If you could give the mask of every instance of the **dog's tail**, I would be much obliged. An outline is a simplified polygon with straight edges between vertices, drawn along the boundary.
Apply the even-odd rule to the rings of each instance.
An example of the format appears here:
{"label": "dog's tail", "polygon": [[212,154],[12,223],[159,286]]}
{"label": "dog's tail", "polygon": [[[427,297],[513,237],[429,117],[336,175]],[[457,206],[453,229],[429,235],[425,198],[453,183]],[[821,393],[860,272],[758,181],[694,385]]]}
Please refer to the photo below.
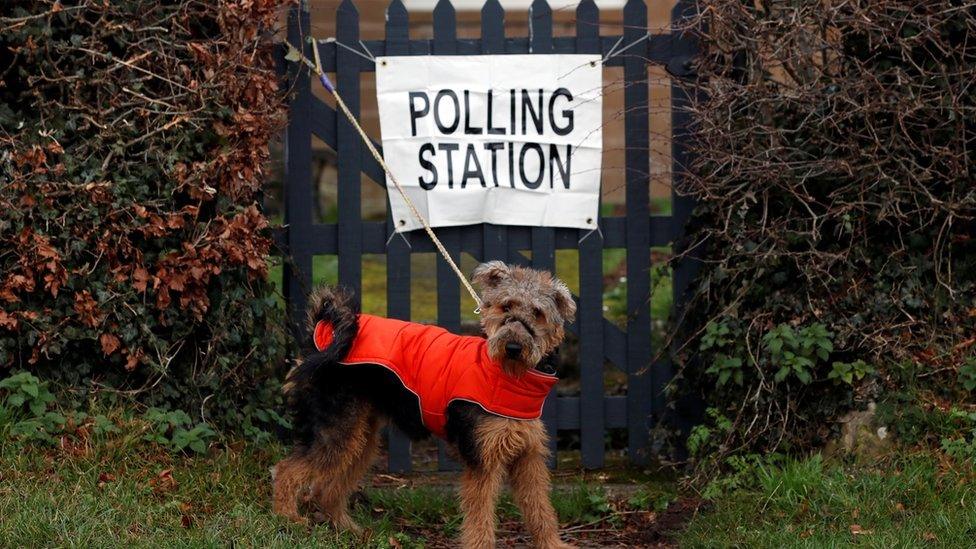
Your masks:
{"label": "dog's tail", "polygon": [[[340,287],[323,286],[313,292],[309,297],[308,322],[308,337],[305,344],[302,362],[289,373],[286,386],[302,386],[312,382],[321,367],[331,365],[344,358],[349,351],[358,332],[358,315],[350,292]],[[315,333],[323,331],[329,332],[324,347],[320,348],[316,345],[324,341],[316,341]]]}

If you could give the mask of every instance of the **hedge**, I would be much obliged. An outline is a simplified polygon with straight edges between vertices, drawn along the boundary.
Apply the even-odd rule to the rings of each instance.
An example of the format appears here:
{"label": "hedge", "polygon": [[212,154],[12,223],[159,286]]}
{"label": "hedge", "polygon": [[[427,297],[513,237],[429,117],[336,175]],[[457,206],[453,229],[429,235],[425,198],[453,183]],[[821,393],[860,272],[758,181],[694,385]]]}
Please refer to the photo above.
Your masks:
{"label": "hedge", "polygon": [[268,143],[283,125],[283,106],[266,31],[273,28],[282,0],[60,2],[12,0],[4,3],[0,27],[0,271],[0,378],[13,369],[28,370],[72,388],[79,399],[90,394],[134,394],[148,404],[186,408],[219,425],[250,428],[275,399],[274,369],[284,354],[283,321],[266,278],[270,241],[268,223],[256,203],[269,161]]}
{"label": "hedge", "polygon": [[695,197],[699,204],[685,249],[701,261],[700,278],[681,329],[687,340],[681,352],[683,388],[710,406],[708,422],[692,441],[701,448],[764,452],[815,447],[837,434],[837,419],[850,410],[899,394],[921,391],[929,406],[948,408],[972,403],[976,380],[976,92],[976,6],[959,0],[814,2],[702,0],[700,17],[692,24],[701,48],[692,112],[695,135],[694,160],[680,190]]}

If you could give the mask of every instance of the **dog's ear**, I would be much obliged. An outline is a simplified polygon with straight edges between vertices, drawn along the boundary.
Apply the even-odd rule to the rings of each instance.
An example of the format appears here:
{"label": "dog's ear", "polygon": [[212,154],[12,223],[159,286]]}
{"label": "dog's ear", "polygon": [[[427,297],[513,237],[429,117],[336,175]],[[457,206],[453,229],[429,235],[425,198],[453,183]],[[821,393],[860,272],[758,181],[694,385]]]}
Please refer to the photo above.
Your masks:
{"label": "dog's ear", "polygon": [[508,279],[511,273],[510,268],[503,262],[496,260],[481,264],[474,269],[472,276],[473,282],[483,289],[489,289],[497,286],[503,281]]}
{"label": "dog's ear", "polygon": [[576,311],[576,305],[571,293],[567,285],[558,279],[553,279],[553,289],[552,298],[555,303],[560,316],[565,320],[569,320],[573,319]]}

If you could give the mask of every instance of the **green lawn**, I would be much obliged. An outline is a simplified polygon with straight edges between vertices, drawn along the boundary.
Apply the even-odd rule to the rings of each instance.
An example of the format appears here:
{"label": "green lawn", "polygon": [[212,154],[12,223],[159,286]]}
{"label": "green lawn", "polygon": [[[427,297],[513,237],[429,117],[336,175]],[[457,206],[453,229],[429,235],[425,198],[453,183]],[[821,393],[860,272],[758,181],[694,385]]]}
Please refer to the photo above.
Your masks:
{"label": "green lawn", "polygon": [[[399,476],[372,474],[355,500],[354,515],[366,531],[361,538],[337,533],[328,527],[289,524],[270,513],[270,468],[285,450],[280,445],[237,442],[212,445],[205,455],[174,454],[143,440],[146,423],[110,414],[120,430],[96,435],[77,429],[56,447],[15,441],[6,430],[0,440],[0,538],[5,546],[200,546],[439,547],[453,544],[460,522],[455,493],[456,476],[449,474]],[[690,488],[679,490],[673,475],[654,476],[620,469],[582,474],[565,468],[557,472],[554,500],[565,535],[582,546],[648,546],[659,543],[687,547],[836,547],[854,544],[872,547],[972,547],[976,536],[976,471],[970,466],[931,452],[904,452],[863,466],[815,457],[778,466],[758,465],[751,467],[746,485],[705,502]],[[516,510],[506,494],[500,505],[499,537],[504,547],[527,542]]]}
{"label": "green lawn", "polygon": [[975,547],[976,540],[976,472],[970,464],[954,463],[943,456],[925,452],[904,452],[866,465],[846,465],[816,457],[777,467],[769,467],[757,471],[757,486],[718,498],[708,512],[695,517],[680,538],[682,547],[836,547],[854,545],[869,547]]}
{"label": "green lawn", "polygon": [[[328,527],[290,524],[270,512],[271,484],[269,469],[285,451],[277,442],[261,446],[240,442],[211,447],[206,455],[172,454],[142,439],[146,426],[139,421],[121,422],[117,413],[114,420],[123,424],[120,433],[68,436],[60,449],[12,440],[0,429],[0,545],[7,547],[26,546],[118,547],[129,546],[228,546],[411,547],[452,545],[460,523],[455,493],[456,475],[371,476],[354,506],[354,517],[366,529],[363,537],[337,533]],[[650,515],[652,506],[674,494],[674,482],[662,482],[653,492],[639,486],[626,474],[617,473],[617,485],[627,488],[624,495],[612,496],[601,482],[586,476],[563,473],[553,500],[565,529],[585,525],[585,536],[592,537],[601,530],[612,536],[638,531],[626,524],[639,514]],[[500,506],[500,538],[525,542],[517,510],[506,494]]]}

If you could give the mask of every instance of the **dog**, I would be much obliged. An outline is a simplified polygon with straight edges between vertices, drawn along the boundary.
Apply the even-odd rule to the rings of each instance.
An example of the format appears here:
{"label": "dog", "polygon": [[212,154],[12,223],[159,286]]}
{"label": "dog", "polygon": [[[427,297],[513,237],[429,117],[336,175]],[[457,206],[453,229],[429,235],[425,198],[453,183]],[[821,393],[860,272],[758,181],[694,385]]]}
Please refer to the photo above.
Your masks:
{"label": "dog", "polygon": [[536,547],[547,549],[571,547],[559,538],[557,517],[550,500],[548,436],[539,418],[543,401],[556,380],[546,358],[555,353],[564,336],[564,323],[574,317],[576,307],[567,286],[549,273],[492,261],[478,266],[471,277],[482,293],[481,326],[486,338],[453,335],[442,328],[355,313],[348,292],[326,286],[311,295],[308,318],[311,337],[303,358],[286,379],[285,392],[293,417],[295,443],[292,452],[273,468],[275,513],[302,522],[302,512],[311,510],[340,530],[360,531],[348,513],[348,500],[376,455],[382,427],[390,422],[416,441],[434,434],[445,439],[464,465],[459,498],[462,511],[461,545],[470,549],[495,547],[496,502],[507,474],[514,498]]}

